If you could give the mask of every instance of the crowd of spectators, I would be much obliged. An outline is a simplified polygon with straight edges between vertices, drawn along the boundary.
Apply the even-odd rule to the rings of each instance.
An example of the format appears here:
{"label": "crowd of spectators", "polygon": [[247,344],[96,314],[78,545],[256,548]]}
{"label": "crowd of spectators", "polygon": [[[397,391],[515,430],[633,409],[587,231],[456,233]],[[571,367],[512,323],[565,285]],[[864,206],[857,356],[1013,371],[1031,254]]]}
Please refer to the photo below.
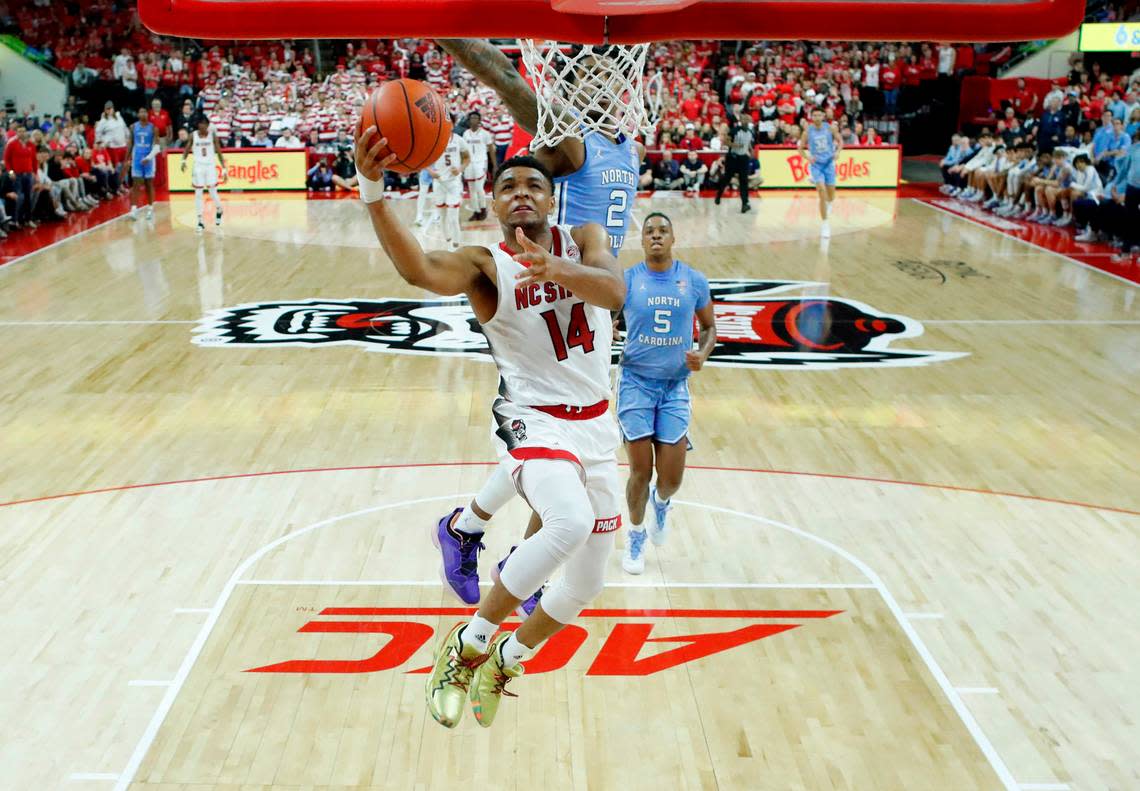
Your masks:
{"label": "crowd of spectators", "polygon": [[[444,97],[460,132],[469,112],[479,109],[502,157],[514,135],[514,124],[493,93],[460,68],[429,39],[328,42],[319,49],[293,42],[209,42],[163,39],[141,26],[133,4],[120,0],[33,1],[0,6],[0,21],[17,31],[43,60],[67,75],[72,90],[62,115],[41,118],[31,106],[11,120],[2,118],[12,152],[5,154],[5,208],[10,223],[28,223],[83,210],[122,191],[123,172],[115,158],[137,107],[149,106],[165,146],[184,147],[199,115],[207,115],[223,147],[306,148],[310,154],[309,187],[315,190],[353,189],[356,174],[350,153],[357,110],[372,87],[385,80],[401,76],[428,81]],[[660,103],[660,120],[642,139],[651,154],[641,165],[641,188],[697,190],[721,185],[727,175],[722,156],[743,129],[758,145],[797,146],[813,109],[820,107],[848,146],[897,143],[898,121],[924,106],[934,85],[961,77],[995,54],[983,46],[950,43],[748,42],[674,41],[651,45],[645,81]],[[1114,151],[1094,142],[1105,113],[1122,114],[1126,132],[1140,124],[1140,109],[1128,103],[1135,87],[1107,77],[1095,63],[1087,72],[1076,67],[1068,85],[1041,103],[1029,91],[1015,97],[984,146],[980,138],[955,146],[947,157],[949,186],[974,197],[979,177],[961,175],[993,166],[1003,168],[1018,144],[1087,144],[1093,166],[1104,177],[1104,161]],[[124,110],[91,120],[109,94]],[[748,167],[748,181],[756,186],[763,180],[754,157]],[[417,179],[391,176],[391,187],[417,188]],[[1000,196],[982,186],[988,202]]]}
{"label": "crowd of spectators", "polygon": [[1078,242],[1106,241],[1127,252],[1140,244],[1140,68],[1130,74],[1111,75],[1094,63],[1086,69],[1083,56],[1075,54],[1070,74],[1041,98],[1019,80],[1017,93],[1005,104],[993,129],[985,128],[975,138],[963,133],[956,134],[941,164],[944,182],[943,193],[976,204],[997,215],[1062,228],[1072,226]]}

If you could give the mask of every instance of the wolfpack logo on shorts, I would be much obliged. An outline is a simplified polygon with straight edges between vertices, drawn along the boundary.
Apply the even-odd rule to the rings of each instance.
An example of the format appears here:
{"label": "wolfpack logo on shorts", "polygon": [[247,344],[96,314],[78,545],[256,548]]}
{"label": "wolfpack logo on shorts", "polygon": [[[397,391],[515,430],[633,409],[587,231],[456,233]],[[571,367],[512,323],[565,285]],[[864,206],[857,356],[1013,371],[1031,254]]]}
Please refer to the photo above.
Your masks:
{"label": "wolfpack logo on shorts", "polygon": [[[824,370],[849,367],[881,367],[925,365],[963,357],[967,353],[892,348],[895,341],[920,337],[925,330],[920,322],[907,316],[881,313],[858,301],[835,297],[806,296],[803,290],[824,285],[806,281],[734,279],[709,279],[718,329],[718,341],[707,365],[730,367]],[[194,329],[193,343],[199,346],[256,347],[359,345],[366,349],[405,354],[447,355],[491,361],[489,346],[465,298],[423,300],[324,300],[320,299],[246,304],[210,312]],[[620,358],[621,342],[613,344],[613,362]]]}

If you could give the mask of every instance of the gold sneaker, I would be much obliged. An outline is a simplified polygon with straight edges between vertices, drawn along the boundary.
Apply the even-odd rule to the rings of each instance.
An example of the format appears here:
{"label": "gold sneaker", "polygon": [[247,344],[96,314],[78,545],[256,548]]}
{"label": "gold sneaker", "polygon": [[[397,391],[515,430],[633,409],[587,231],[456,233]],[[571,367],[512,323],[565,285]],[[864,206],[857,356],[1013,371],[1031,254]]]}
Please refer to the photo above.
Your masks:
{"label": "gold sneaker", "polygon": [[509,633],[501,633],[491,641],[484,660],[475,671],[470,690],[470,699],[474,715],[480,726],[489,727],[493,724],[502,696],[518,697],[504,688],[511,679],[524,675],[525,669],[519,662],[511,666],[504,666],[501,650],[502,644],[510,637]]}
{"label": "gold sneaker", "polygon": [[428,677],[426,692],[429,711],[436,721],[448,728],[454,728],[462,717],[470,684],[477,668],[486,661],[487,655],[481,654],[475,649],[464,645],[459,636],[465,624],[456,624],[437,647],[432,670]]}

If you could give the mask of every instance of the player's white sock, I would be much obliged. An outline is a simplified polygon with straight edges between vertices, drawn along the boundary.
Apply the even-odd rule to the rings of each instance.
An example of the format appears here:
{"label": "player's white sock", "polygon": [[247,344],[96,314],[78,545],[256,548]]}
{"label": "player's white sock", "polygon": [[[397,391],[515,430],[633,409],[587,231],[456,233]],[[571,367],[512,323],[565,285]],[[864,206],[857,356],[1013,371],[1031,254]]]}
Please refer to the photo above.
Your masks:
{"label": "player's white sock", "polygon": [[426,214],[431,191],[430,187],[421,184],[417,197],[416,221],[422,224],[427,219]]}
{"label": "player's white sock", "polygon": [[445,231],[445,235],[448,241],[458,244],[460,240],[459,207],[449,207],[446,210],[445,221],[446,219]]}
{"label": "player's white sock", "polygon": [[456,531],[470,535],[481,535],[485,530],[487,521],[481,518],[467,505],[455,520],[452,526]]}
{"label": "player's white sock", "polygon": [[204,206],[204,190],[201,188],[195,188],[195,200],[196,212],[199,223],[202,221]]}
{"label": "player's white sock", "polygon": [[490,640],[498,629],[498,625],[484,619],[477,614],[472,619],[463,629],[461,633],[461,640],[463,644],[478,650],[480,654],[485,653]]}
{"label": "player's white sock", "polygon": [[[217,186],[215,185],[209,187],[210,197],[214,205],[215,213],[218,214],[222,212],[222,204],[221,204]],[[199,213],[201,213],[200,209]]]}
{"label": "player's white sock", "polygon": [[510,667],[529,657],[534,651],[520,642],[517,638],[516,634],[512,633],[500,646],[504,666]]}
{"label": "player's white sock", "polygon": [[471,195],[474,211],[479,212],[486,208],[486,196],[484,190],[484,180],[480,179],[471,183]]}
{"label": "player's white sock", "polygon": [[668,500],[661,500],[657,495],[657,491],[655,487],[652,493],[652,498],[656,506],[661,507],[667,506],[670,501]]}

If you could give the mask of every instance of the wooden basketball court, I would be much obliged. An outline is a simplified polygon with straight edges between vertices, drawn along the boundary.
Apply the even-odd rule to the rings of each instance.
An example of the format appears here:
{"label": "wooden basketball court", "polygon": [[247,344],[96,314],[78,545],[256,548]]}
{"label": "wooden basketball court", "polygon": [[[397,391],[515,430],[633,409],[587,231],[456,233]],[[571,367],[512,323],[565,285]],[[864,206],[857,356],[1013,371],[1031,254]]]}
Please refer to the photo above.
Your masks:
{"label": "wooden basketball court", "polygon": [[[489,469],[488,407],[496,377],[455,301],[432,302],[397,279],[357,202],[282,196],[226,199],[225,228],[196,235],[192,198],[161,204],[153,224],[118,221],[1,268],[0,573],[3,580],[0,787],[15,789],[265,790],[496,787],[568,789],[1123,789],[1140,787],[1140,634],[1135,627],[1140,526],[1136,410],[1140,315],[1135,286],[894,193],[844,193],[836,204],[830,245],[820,245],[814,194],[766,194],[745,217],[734,204],[658,196],[652,207],[674,216],[679,256],[715,279],[726,357],[693,378],[695,446],[665,548],[651,549],[644,577],[625,576],[615,551],[607,589],[580,621],[541,649],[490,731],[468,719],[449,732],[426,716],[422,670],[440,633],[466,613],[440,586],[427,525],[478,489]],[[880,333],[836,348],[820,335],[789,345],[787,338],[810,332],[797,308],[826,298]],[[520,537],[527,515],[516,500],[488,531],[483,573]],[[468,242],[496,243],[499,231],[490,224],[467,231]],[[627,266],[640,259],[636,233],[621,256]]]}

